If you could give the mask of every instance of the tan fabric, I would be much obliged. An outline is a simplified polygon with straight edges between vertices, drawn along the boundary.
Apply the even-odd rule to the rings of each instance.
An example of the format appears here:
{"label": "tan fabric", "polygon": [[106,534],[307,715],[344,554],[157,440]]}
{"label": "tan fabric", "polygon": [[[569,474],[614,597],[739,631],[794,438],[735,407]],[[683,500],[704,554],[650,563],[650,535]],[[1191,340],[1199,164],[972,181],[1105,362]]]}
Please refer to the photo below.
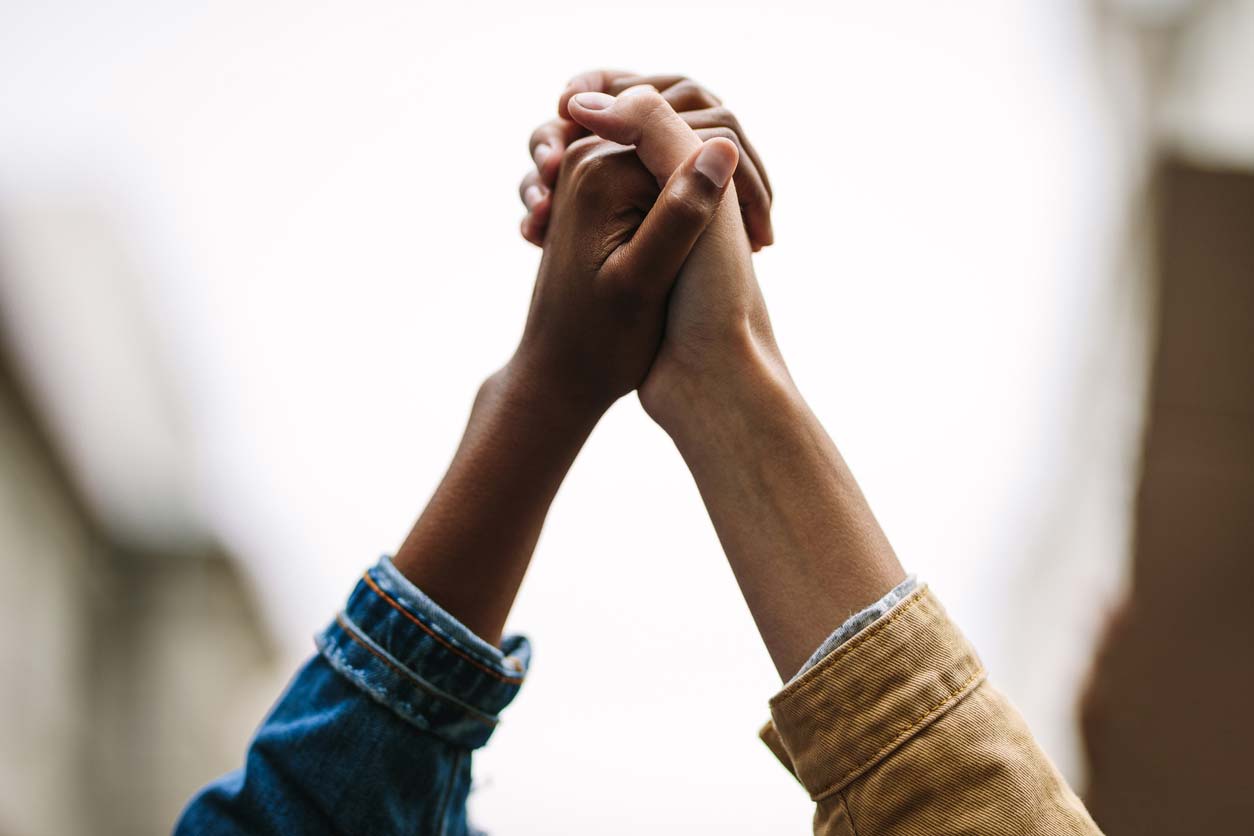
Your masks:
{"label": "tan fabric", "polygon": [[1081,803],[1036,744],[1023,721],[1002,695],[987,684],[980,660],[929,590],[924,586],[779,693],[771,702],[772,722],[761,732],[764,741],[817,801],[813,832],[822,836],[899,836],[955,834],[1034,836],[1100,833]]}

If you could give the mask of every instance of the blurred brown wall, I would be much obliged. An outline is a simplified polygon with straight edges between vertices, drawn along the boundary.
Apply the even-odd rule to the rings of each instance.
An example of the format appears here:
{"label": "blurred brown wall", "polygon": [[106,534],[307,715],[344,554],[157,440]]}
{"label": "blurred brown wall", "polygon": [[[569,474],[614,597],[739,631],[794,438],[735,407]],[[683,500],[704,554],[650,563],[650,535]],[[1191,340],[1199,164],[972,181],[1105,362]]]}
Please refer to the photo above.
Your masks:
{"label": "blurred brown wall", "polygon": [[1089,806],[1108,836],[1162,836],[1249,833],[1254,825],[1254,729],[1248,720],[1254,689],[1254,572],[1254,174],[1233,170],[1208,170],[1176,159],[1161,164],[1155,180],[1156,227],[1157,341],[1141,478],[1135,513],[1135,548],[1130,596],[1101,649],[1084,710],[1086,743],[1090,761]]}

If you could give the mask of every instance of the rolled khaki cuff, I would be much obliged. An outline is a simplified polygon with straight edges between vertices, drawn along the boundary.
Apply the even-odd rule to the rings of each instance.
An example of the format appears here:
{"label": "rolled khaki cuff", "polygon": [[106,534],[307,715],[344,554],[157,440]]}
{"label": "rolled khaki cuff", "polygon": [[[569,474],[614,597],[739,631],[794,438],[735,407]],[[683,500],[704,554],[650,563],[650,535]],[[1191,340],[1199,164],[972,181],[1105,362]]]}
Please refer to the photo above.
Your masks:
{"label": "rolled khaki cuff", "polygon": [[925,585],[779,692],[770,702],[772,719],[760,736],[817,801],[838,792],[953,707],[985,679],[984,669],[976,654]]}

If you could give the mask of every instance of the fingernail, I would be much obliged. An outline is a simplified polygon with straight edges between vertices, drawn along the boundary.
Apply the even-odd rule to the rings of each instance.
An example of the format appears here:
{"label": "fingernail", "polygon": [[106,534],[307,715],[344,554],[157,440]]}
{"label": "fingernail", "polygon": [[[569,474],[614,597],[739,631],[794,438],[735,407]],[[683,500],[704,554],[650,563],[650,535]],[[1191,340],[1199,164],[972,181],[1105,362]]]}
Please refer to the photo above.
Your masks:
{"label": "fingernail", "polygon": [[607,109],[615,102],[615,97],[599,92],[584,92],[576,95],[570,100],[582,108],[587,110],[596,111]]}
{"label": "fingernail", "polygon": [[553,150],[549,144],[545,143],[538,144],[533,153],[533,157],[537,167],[542,167],[545,161],[551,154]]}
{"label": "fingernail", "polygon": [[732,176],[738,161],[735,155],[726,148],[718,147],[722,144],[711,141],[705,143],[694,163],[696,169],[721,189],[726,185]]}
{"label": "fingernail", "polygon": [[618,96],[625,97],[648,92],[658,93],[657,88],[649,84],[640,84],[628,88],[622,91]]}
{"label": "fingernail", "polygon": [[536,185],[531,185],[524,190],[523,199],[526,206],[529,211],[533,209],[543,198],[543,191]]}

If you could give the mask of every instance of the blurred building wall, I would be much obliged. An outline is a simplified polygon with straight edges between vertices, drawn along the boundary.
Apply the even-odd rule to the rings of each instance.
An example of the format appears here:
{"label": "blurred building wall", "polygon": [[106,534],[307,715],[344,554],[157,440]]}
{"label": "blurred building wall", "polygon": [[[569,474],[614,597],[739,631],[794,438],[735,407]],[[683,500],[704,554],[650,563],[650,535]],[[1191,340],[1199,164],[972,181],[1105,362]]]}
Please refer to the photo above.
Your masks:
{"label": "blurred building wall", "polygon": [[1247,832],[1254,813],[1254,798],[1248,792],[1254,736],[1244,718],[1254,680],[1254,613],[1241,599],[1254,582],[1254,293],[1254,110],[1249,105],[1254,76],[1254,1],[1159,3],[1125,0],[1111,4],[1111,44],[1131,45],[1141,85],[1134,124],[1145,147],[1145,192],[1134,195],[1145,234],[1135,235],[1145,254],[1144,282],[1154,296],[1152,370],[1133,530],[1134,544],[1127,597],[1112,618],[1095,663],[1084,706],[1084,736],[1089,759],[1088,805],[1108,836]]}
{"label": "blurred building wall", "polygon": [[1131,591],[1100,652],[1086,710],[1086,737],[1090,759],[1089,804],[1096,820],[1111,836],[1242,832],[1254,816],[1254,799],[1248,791],[1254,735],[1244,717],[1254,683],[1254,610],[1242,603],[1243,594],[1254,585],[1254,305],[1254,173],[1209,168],[1172,158],[1162,164],[1157,176],[1157,349],[1135,525]]}
{"label": "blurred building wall", "polygon": [[8,836],[88,832],[89,811],[84,803],[89,783],[85,758],[91,716],[92,584],[88,574],[98,542],[18,392],[11,370],[6,366],[0,374],[0,555],[0,670],[5,678],[0,686],[0,831]]}
{"label": "blurred building wall", "polygon": [[12,365],[0,354],[0,617],[0,832],[6,836],[138,835],[168,833],[182,805],[197,786],[240,762],[239,742],[263,710],[257,701],[239,697],[254,691],[246,686],[260,676],[268,696],[272,656],[250,599],[232,562],[211,547],[157,553],[121,543],[95,522],[26,397]]}

